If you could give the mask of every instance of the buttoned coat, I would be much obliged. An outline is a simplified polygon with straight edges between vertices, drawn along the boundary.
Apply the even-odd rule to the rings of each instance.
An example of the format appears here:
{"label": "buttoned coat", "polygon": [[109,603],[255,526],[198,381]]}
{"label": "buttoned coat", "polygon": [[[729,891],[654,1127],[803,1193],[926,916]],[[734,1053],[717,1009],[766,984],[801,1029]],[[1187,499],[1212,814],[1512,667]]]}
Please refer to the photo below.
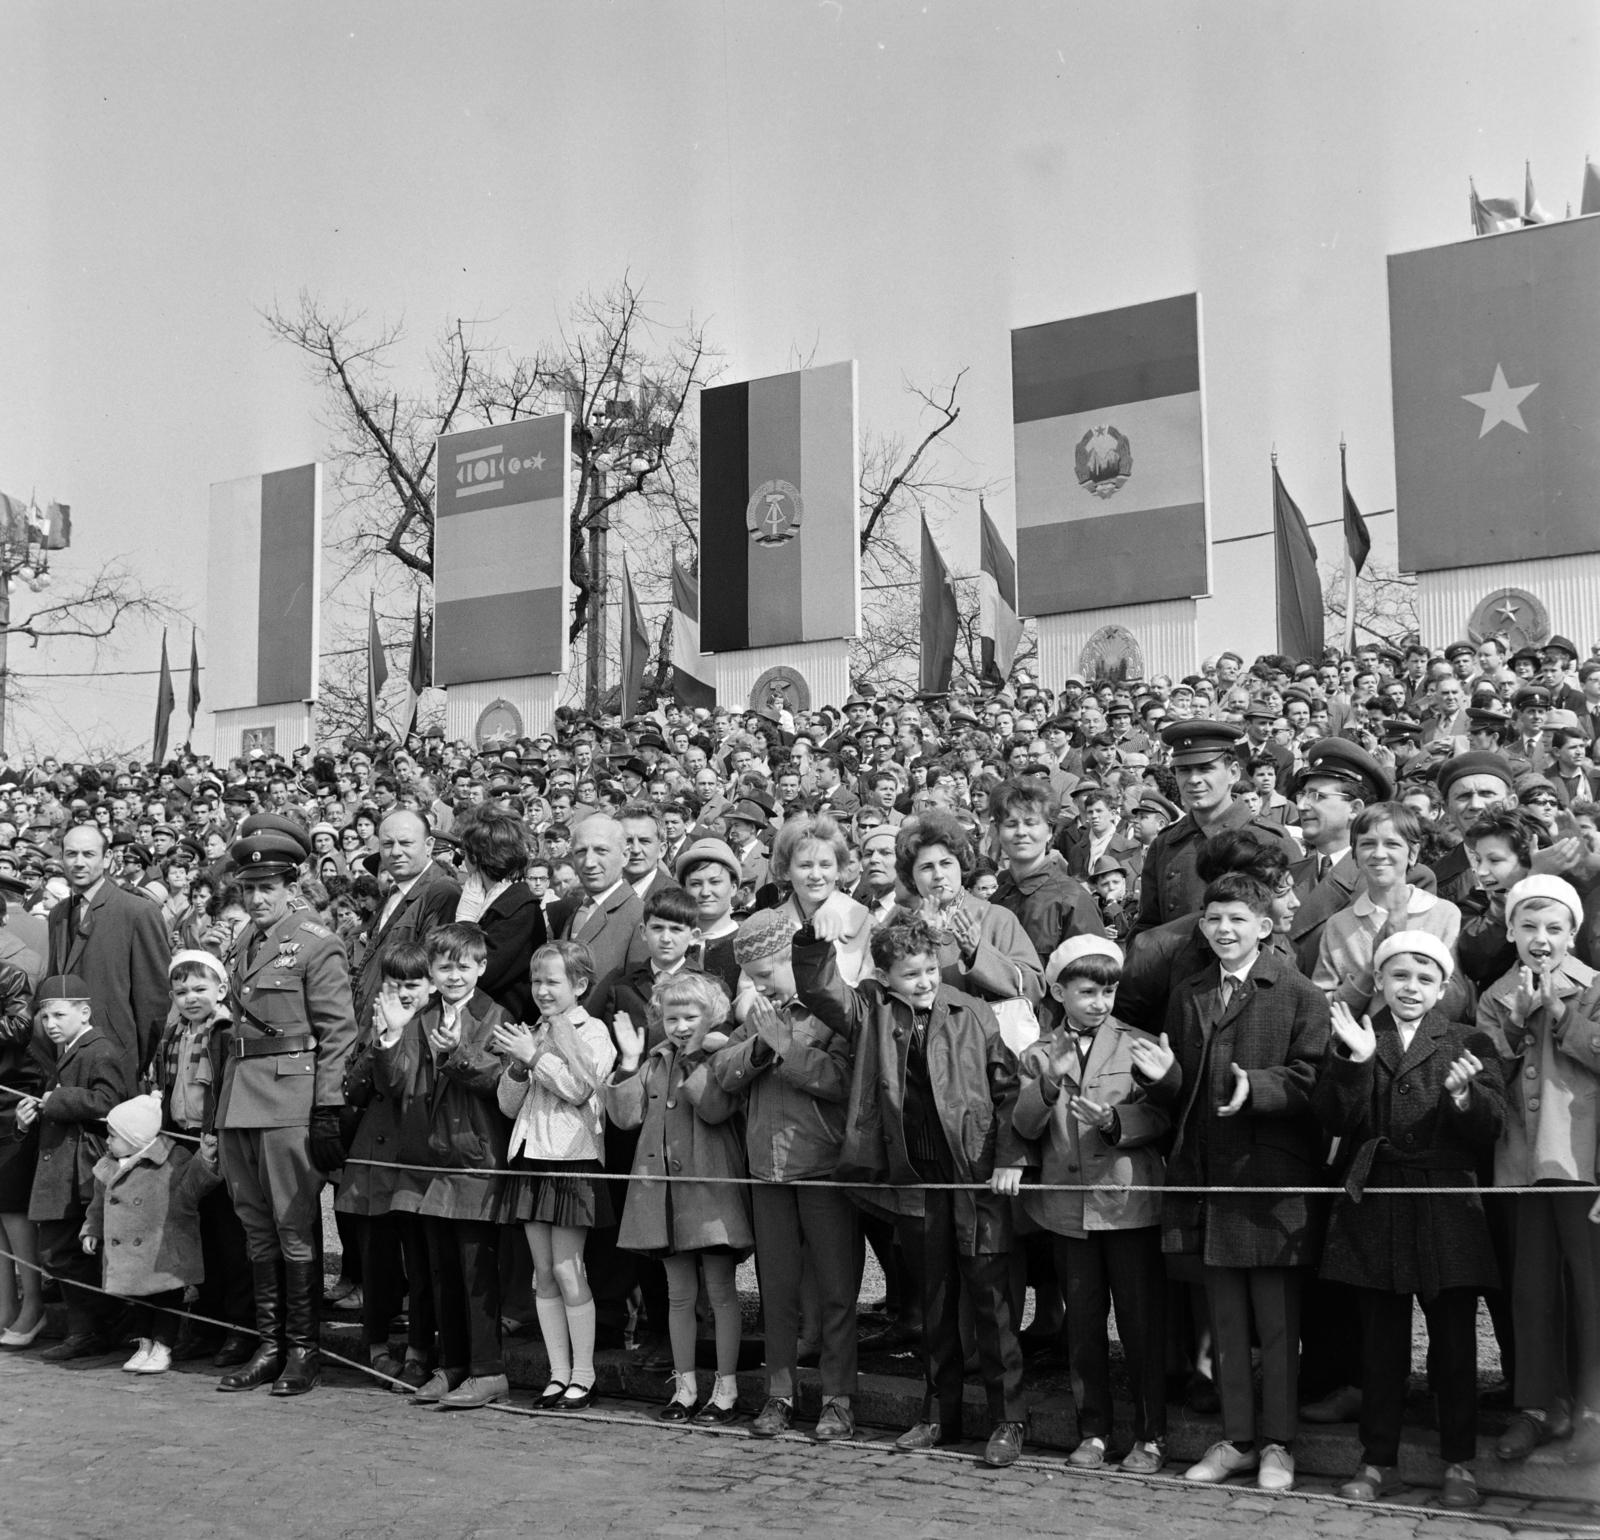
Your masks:
{"label": "buttoned coat", "polygon": [[1234,800],[1203,832],[1189,812],[1159,833],[1146,854],[1140,881],[1140,908],[1135,934],[1200,909],[1205,886],[1195,870],[1200,848],[1207,839],[1222,832],[1250,828],[1266,843],[1280,844],[1292,861],[1299,858],[1299,847],[1281,826],[1255,814],[1243,800]]}
{"label": "buttoned coat", "polygon": [[1007,869],[1000,873],[992,903],[1015,916],[1037,952],[1041,966],[1060,943],[1076,935],[1105,936],[1107,931],[1091,892],[1071,874],[1064,858],[1053,849],[1040,869],[1020,879]]}
{"label": "buttoned coat", "polygon": [[273,1037],[312,1037],[312,1046],[300,1051],[241,1058],[230,1051],[226,1058],[215,1123],[216,1129],[308,1126],[314,1108],[343,1106],[343,1076],[357,1037],[348,963],[338,938],[301,908],[294,908],[263,932],[252,963],[249,959],[253,925],[241,937],[229,959],[229,996],[236,1041],[256,1042]]}
{"label": "buttoned coat", "polygon": [[135,1298],[200,1284],[204,1278],[198,1207],[202,1198],[222,1183],[218,1169],[194,1151],[162,1135],[124,1171],[112,1156],[103,1156],[94,1167],[95,1193],[80,1234],[97,1238],[103,1267],[103,1287],[112,1294]]}
{"label": "buttoned coat", "polygon": [[643,904],[629,883],[622,879],[608,894],[599,909],[586,914],[575,933],[572,925],[588,895],[577,889],[551,908],[548,918],[550,936],[582,943],[589,948],[596,965],[595,979],[580,1003],[593,1014],[609,983],[627,972],[636,964],[650,961],[643,935]]}
{"label": "buttoned coat", "polygon": [[[1201,915],[1197,912],[1135,935],[1130,942],[1116,996],[1117,1019],[1156,1036],[1164,1030],[1171,993],[1182,981],[1215,964],[1216,956],[1199,927]],[[1282,961],[1293,967],[1297,959],[1286,938],[1276,933],[1263,944],[1263,949],[1272,951]]]}
{"label": "buttoned coat", "polygon": [[[1068,1044],[1071,1034],[1060,1028],[1052,1040],[1031,1045],[1021,1056],[1021,1088],[1012,1121],[1017,1134],[1039,1146],[1041,1186],[1080,1184],[1104,1190],[1081,1192],[1041,1192],[1024,1185],[1020,1199],[1025,1212],[1042,1230],[1080,1238],[1092,1231],[1131,1229],[1159,1224],[1163,1199],[1160,1191],[1126,1191],[1130,1187],[1162,1187],[1165,1169],[1158,1145],[1171,1126],[1170,1112],[1150,1099],[1148,1089],[1134,1074],[1131,1047],[1135,1041],[1154,1042],[1151,1036],[1111,1017],[1098,1028],[1081,1075],[1075,1066],[1057,1080],[1049,1071],[1051,1053]],[[1116,1108],[1119,1125],[1115,1144],[1095,1126],[1081,1124],[1067,1107],[1073,1095]]]}
{"label": "buttoned coat", "polygon": [[716,1246],[747,1254],[754,1244],[746,1188],[735,1184],[650,1181],[654,1175],[745,1178],[747,1171],[737,1124],[731,1120],[743,1100],[724,1091],[711,1074],[704,1049],[682,1054],[668,1040],[647,1054],[635,1072],[616,1071],[600,1089],[608,1119],[619,1129],[640,1129],[617,1242],[624,1249],[659,1256]]}
{"label": "buttoned coat", "polygon": [[[909,1156],[904,1127],[905,1088],[913,1012],[874,978],[853,988],[842,982],[831,943],[795,940],[792,953],[798,998],[823,1024],[854,1045],[853,1070],[845,1133],[836,1174],[839,1180],[879,1185],[855,1195],[858,1203],[887,1214],[923,1215],[925,1205],[919,1176]],[[925,1028],[926,1059],[932,1095],[958,1184],[988,1183],[996,1168],[1025,1167],[1036,1160],[1013,1127],[1012,1117],[1020,1087],[1018,1060],[1003,1038],[992,1009],[984,1002],[941,983]],[[964,1255],[994,1255],[1012,1249],[1011,1200],[987,1191],[956,1191],[953,1204],[957,1243]]]}
{"label": "buttoned coat", "polygon": [[431,861],[380,928],[376,917],[357,971],[354,986],[355,1008],[358,1016],[365,1016],[382,982],[380,959],[385,947],[399,941],[420,941],[433,926],[453,921],[461,890],[459,883],[436,862]]}
{"label": "buttoned coat", "polygon": [[166,975],[171,952],[162,908],[144,896],[133,895],[107,878],[77,915],[70,935],[67,928],[70,899],[58,903],[49,916],[48,976],[74,974],[85,982],[92,1002],[92,1021],[128,1058],[128,1078],[135,1081],[148,1065],[167,1016],[169,993]]}
{"label": "buttoned coat", "polygon": [[63,1219],[77,1207],[86,1207],[94,1195],[94,1166],[105,1151],[105,1117],[115,1106],[134,1095],[134,1085],[126,1054],[97,1027],[92,1027],[59,1054],[44,1084],[48,1099],[39,1110],[39,1152],[28,1209],[28,1219],[37,1222]]}
{"label": "buttoned coat", "polygon": [[[1319,1180],[1320,1133],[1309,1101],[1329,1036],[1329,1010],[1325,997],[1286,960],[1263,950],[1224,1010],[1219,964],[1178,984],[1170,1000],[1165,1030],[1177,1060],[1168,1075],[1151,1087],[1152,1099],[1176,1109],[1177,1133],[1167,1167],[1168,1186],[1315,1186]],[[1301,1266],[1316,1261],[1318,1236],[1314,1198],[1296,1194],[1222,1194],[1204,1197],[1167,1192],[1163,1208],[1163,1249],[1172,1254],[1199,1253],[1208,1266],[1236,1268]],[[1248,1073],[1251,1093],[1244,1109],[1230,1118],[1218,1118],[1216,1109],[1230,1102],[1234,1092],[1233,1063]]]}
{"label": "buttoned coat", "polygon": [[[1325,1131],[1340,1138],[1338,1180],[1347,1187],[1333,1201],[1321,1264],[1323,1278],[1367,1288],[1432,1297],[1442,1288],[1495,1288],[1500,1281],[1481,1200],[1476,1194],[1384,1198],[1382,1190],[1475,1186],[1475,1167],[1494,1147],[1505,1121],[1505,1090],[1492,1038],[1434,1011],[1423,1017],[1407,1049],[1387,1007],[1372,1016],[1377,1051],[1367,1061],[1357,1064],[1333,1037],[1312,1095],[1312,1107]],[[1469,1084],[1466,1110],[1458,1109],[1444,1084],[1452,1063],[1470,1050],[1485,1067]]]}

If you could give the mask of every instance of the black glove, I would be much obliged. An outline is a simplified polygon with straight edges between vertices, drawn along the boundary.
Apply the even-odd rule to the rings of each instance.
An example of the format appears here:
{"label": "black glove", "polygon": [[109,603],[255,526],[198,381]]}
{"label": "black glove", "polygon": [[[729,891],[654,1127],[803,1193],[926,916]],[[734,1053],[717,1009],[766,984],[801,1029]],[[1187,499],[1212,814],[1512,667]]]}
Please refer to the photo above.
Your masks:
{"label": "black glove", "polygon": [[328,1175],[342,1167],[345,1161],[346,1153],[340,1126],[340,1107],[320,1107],[313,1110],[309,1127],[309,1154],[311,1162],[323,1175]]}

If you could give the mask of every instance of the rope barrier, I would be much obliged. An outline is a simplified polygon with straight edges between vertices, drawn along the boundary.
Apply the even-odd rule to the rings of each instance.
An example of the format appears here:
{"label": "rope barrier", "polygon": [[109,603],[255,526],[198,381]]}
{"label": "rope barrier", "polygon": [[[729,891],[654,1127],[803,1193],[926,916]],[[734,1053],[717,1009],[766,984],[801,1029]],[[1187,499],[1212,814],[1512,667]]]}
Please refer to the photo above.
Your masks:
{"label": "rope barrier", "polygon": [[[1565,1535],[1600,1535],[1600,1524],[1574,1524],[1570,1520],[1440,1509],[1382,1501],[1362,1502],[1327,1493],[1299,1489],[1271,1494],[1248,1489],[1279,1502],[1310,1502],[1367,1513],[1389,1513],[1419,1519],[1477,1523],[1496,1527],[1539,1528]],[[565,1422],[574,1421],[659,1430],[662,1434],[707,1436],[751,1440],[756,1436],[749,1428],[664,1422],[654,1418],[589,1409],[581,1410],[543,1409],[496,1401],[481,1409],[505,1415]],[[1009,1467],[1078,1479],[1099,1480],[1194,1492],[1198,1487],[1181,1476],[1124,1472],[1111,1466],[1089,1471],[1068,1465],[1064,1455],[1058,1462],[1024,1455]],[[415,1388],[396,1377],[319,1345],[320,1357],[410,1395]],[[0,1249],[0,1257],[50,1278],[125,1304],[147,1302],[75,1280],[58,1280],[44,1266]],[[255,1328],[213,1318],[191,1310],[159,1306],[161,1312],[260,1339],[263,1334]],[[983,1467],[982,1455],[947,1449],[934,1449],[896,1456]],[[834,1440],[830,1445],[882,1455],[891,1451],[890,1444],[860,1438]],[[804,1434],[790,1431],[766,1442],[786,1442],[815,1449],[815,1443]],[[1218,1490],[1208,1485],[1198,1490]]]}

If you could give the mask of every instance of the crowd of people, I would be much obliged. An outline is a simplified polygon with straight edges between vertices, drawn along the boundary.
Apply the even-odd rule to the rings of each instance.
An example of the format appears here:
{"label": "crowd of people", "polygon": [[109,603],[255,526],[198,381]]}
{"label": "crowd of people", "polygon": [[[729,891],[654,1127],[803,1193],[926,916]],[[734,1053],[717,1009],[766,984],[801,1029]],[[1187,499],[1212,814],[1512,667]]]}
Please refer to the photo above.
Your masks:
{"label": "crowd of people", "polygon": [[[1425,1315],[1448,1506],[1475,1507],[1479,1392],[1512,1408],[1494,1456],[1512,1462],[1557,1439],[1572,1464],[1600,1462],[1600,1228],[1590,1222],[1600,1123],[1600,664],[1560,636],[1510,655],[1497,638],[1304,661],[1223,653],[1183,679],[1036,682],[928,699],[890,686],[811,711],[661,708],[634,721],[560,710],[550,731],[485,749],[431,739],[145,765],[23,760],[0,767],[0,1230],[0,1349],[33,1349],[58,1285],[69,1325],[45,1360],[100,1356],[133,1339],[130,1373],[210,1355],[222,1390],[302,1394],[317,1383],[324,1297],[359,1308],[371,1367],[419,1404],[469,1410],[506,1398],[505,1333],[537,1328],[551,1364],[540,1407],[590,1406],[597,1349],[625,1347],[674,1377],[663,1419],[714,1424],[738,1419],[739,1263],[756,1261],[768,1392],[753,1433],[790,1430],[802,1363],[820,1368],[819,1444],[852,1437],[860,1351],[916,1351],[926,1383],[921,1416],[893,1447],[920,1451],[959,1439],[964,1377],[984,1383],[997,1467],[1022,1452],[1027,1362],[1065,1362],[1081,1428],[1073,1467],[1163,1468],[1169,1399],[1221,1415],[1223,1435],[1186,1476],[1290,1489],[1299,1421],[1359,1421],[1363,1458],[1342,1493],[1375,1501],[1395,1490],[1415,1299]],[[1133,1438],[1114,1448],[1112,1341],[1124,1357]],[[324,1275],[320,1194],[333,1185],[343,1271]],[[1492,1318],[1503,1379],[1488,1383],[1476,1342],[1480,1299]],[[868,1247],[885,1276],[884,1299],[859,1309]],[[702,1316],[714,1339],[710,1383],[696,1369]]]}

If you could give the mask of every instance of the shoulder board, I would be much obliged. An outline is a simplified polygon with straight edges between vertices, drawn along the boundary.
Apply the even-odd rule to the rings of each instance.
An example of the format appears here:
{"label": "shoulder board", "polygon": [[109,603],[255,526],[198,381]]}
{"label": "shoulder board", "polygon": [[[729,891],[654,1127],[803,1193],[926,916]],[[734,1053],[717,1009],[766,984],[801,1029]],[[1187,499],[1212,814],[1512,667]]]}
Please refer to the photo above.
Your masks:
{"label": "shoulder board", "polygon": [[298,928],[302,931],[320,938],[332,938],[333,932],[318,922],[309,920],[302,920]]}

